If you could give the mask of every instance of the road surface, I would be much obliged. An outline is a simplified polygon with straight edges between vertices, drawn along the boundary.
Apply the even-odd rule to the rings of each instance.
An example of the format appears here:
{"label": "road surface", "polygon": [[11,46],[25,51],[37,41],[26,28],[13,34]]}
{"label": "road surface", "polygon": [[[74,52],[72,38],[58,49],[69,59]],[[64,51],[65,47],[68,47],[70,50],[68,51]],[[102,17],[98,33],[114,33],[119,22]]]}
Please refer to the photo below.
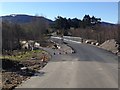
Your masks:
{"label": "road surface", "polygon": [[41,70],[40,69],[40,73],[36,74],[36,76],[31,77],[31,78],[23,83],[19,86],[16,88],[118,88],[118,57],[115,55],[109,52],[93,46],[91,45],[77,43],[69,41],[66,42],[76,51],[76,53],[63,55],[53,55],[53,51],[52,50],[48,50],[52,55],[53,57],[51,61]]}

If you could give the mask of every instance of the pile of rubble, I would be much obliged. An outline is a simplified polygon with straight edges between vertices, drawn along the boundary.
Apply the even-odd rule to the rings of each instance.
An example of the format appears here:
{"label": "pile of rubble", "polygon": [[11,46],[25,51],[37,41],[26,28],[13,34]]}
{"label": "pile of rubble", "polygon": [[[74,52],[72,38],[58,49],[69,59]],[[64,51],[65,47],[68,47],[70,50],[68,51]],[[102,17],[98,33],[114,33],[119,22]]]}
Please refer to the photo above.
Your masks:
{"label": "pile of rubble", "polygon": [[119,52],[118,49],[119,45],[117,43],[114,39],[110,39],[112,40],[108,40],[104,42],[104,43],[99,46],[99,47],[112,52],[116,54],[120,53]]}
{"label": "pile of rubble", "polygon": [[70,54],[75,52],[72,47],[70,47],[67,43],[59,44],[55,42],[53,46],[50,48],[54,49],[54,54]]}
{"label": "pile of rubble", "polygon": [[74,52],[73,48],[66,44],[62,44],[61,46],[60,44],[61,48],[59,50],[65,54],[74,53],[75,51]]}
{"label": "pile of rubble", "polygon": [[24,49],[28,49],[32,50],[38,48],[39,48],[40,45],[41,44],[32,40],[28,40],[28,41],[23,40],[23,42],[21,39],[20,44],[23,50]]}

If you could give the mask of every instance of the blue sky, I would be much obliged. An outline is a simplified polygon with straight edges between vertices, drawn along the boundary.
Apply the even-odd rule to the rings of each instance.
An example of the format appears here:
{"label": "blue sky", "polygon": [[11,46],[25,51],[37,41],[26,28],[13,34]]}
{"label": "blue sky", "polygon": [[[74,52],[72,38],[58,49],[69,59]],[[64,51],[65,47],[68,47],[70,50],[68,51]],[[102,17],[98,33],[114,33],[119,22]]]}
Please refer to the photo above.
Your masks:
{"label": "blue sky", "polygon": [[117,23],[118,21],[118,3],[116,2],[44,2],[46,3],[40,2],[13,2],[15,3],[9,2],[5,2],[7,3],[1,3],[2,7],[2,9],[0,11],[0,16],[2,16],[12,14],[22,14],[37,15],[35,14],[40,15],[42,15],[50,19],[54,20],[58,15],[68,18],[72,18],[76,17],[80,19],[82,19],[85,14],[89,14],[91,16],[95,16],[102,19],[102,21],[110,22],[113,23]]}

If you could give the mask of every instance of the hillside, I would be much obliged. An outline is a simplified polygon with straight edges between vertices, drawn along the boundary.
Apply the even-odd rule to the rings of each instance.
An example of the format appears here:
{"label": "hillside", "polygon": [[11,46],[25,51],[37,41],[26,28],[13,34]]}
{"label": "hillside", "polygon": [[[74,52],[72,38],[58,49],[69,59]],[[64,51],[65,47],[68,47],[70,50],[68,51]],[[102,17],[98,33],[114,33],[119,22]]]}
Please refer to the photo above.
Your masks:
{"label": "hillside", "polygon": [[[34,20],[37,16],[34,16],[22,14],[10,14],[12,15],[1,16],[0,19],[1,17],[3,21],[6,21],[19,24],[23,24],[28,23]],[[55,21],[53,21],[42,16],[39,16],[38,19],[40,20],[44,20],[46,22],[50,24],[54,22]],[[101,22],[100,24],[103,26],[111,26],[115,25],[115,24],[107,22]]]}
{"label": "hillside", "polygon": [[35,16],[27,15],[22,14],[24,15],[20,14],[15,14],[17,15],[13,14],[12,15],[2,16],[0,18],[2,18],[3,21],[7,21],[12,23],[23,24],[31,22],[36,19],[34,18],[37,18],[37,20],[41,20],[39,21],[43,20],[48,23],[51,24],[53,21],[44,17],[40,16],[39,17]]}
{"label": "hillside", "polygon": [[101,25],[104,26],[112,26],[117,25],[112,23],[106,22],[101,22]]}

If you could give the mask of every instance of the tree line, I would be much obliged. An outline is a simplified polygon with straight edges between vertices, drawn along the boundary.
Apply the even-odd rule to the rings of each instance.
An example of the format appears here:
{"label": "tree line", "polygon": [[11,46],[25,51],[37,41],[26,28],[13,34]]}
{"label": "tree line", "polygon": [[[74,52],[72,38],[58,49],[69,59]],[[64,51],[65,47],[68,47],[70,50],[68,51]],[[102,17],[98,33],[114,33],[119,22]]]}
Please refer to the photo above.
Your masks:
{"label": "tree line", "polygon": [[81,37],[85,39],[92,39],[96,40],[100,43],[102,43],[107,40],[110,39],[116,39],[114,40],[119,41],[119,38],[120,40],[118,33],[119,35],[118,30],[118,25],[106,25],[106,26],[101,24],[101,18],[98,18],[94,16],[90,17],[89,15],[85,15],[82,20],[75,18],[72,19],[68,18],[69,19],[59,16],[55,19],[55,23],[53,24],[52,28],[56,28],[55,29],[57,33],[57,34],[68,35],[77,36]]}
{"label": "tree line", "polygon": [[76,18],[70,19],[71,18],[66,19],[68,18],[64,18],[60,16],[59,15],[56,19],[55,17],[55,23],[53,24],[53,28],[60,29],[70,29],[71,27],[76,28],[84,28],[91,27],[96,24],[100,23],[101,19],[102,18],[97,18],[93,16],[91,18],[89,15],[85,15],[82,20]]}
{"label": "tree line", "polygon": [[2,50],[9,50],[11,51],[16,49],[20,49],[20,40],[32,40],[40,42],[44,41],[44,37],[51,33],[52,32],[57,32],[58,35],[68,35],[81,37],[85,39],[92,39],[96,40],[100,43],[102,43],[107,40],[110,39],[115,39],[120,45],[120,25],[115,25],[105,26],[101,25],[101,18],[93,17],[95,16],[90,17],[89,15],[85,15],[82,20],[75,18],[72,19],[70,18],[67,19],[67,18],[59,16],[55,18],[55,21],[51,24],[50,25],[43,19],[44,20],[39,20],[37,16],[30,22],[25,24],[21,24],[11,23],[7,21],[2,21]]}

